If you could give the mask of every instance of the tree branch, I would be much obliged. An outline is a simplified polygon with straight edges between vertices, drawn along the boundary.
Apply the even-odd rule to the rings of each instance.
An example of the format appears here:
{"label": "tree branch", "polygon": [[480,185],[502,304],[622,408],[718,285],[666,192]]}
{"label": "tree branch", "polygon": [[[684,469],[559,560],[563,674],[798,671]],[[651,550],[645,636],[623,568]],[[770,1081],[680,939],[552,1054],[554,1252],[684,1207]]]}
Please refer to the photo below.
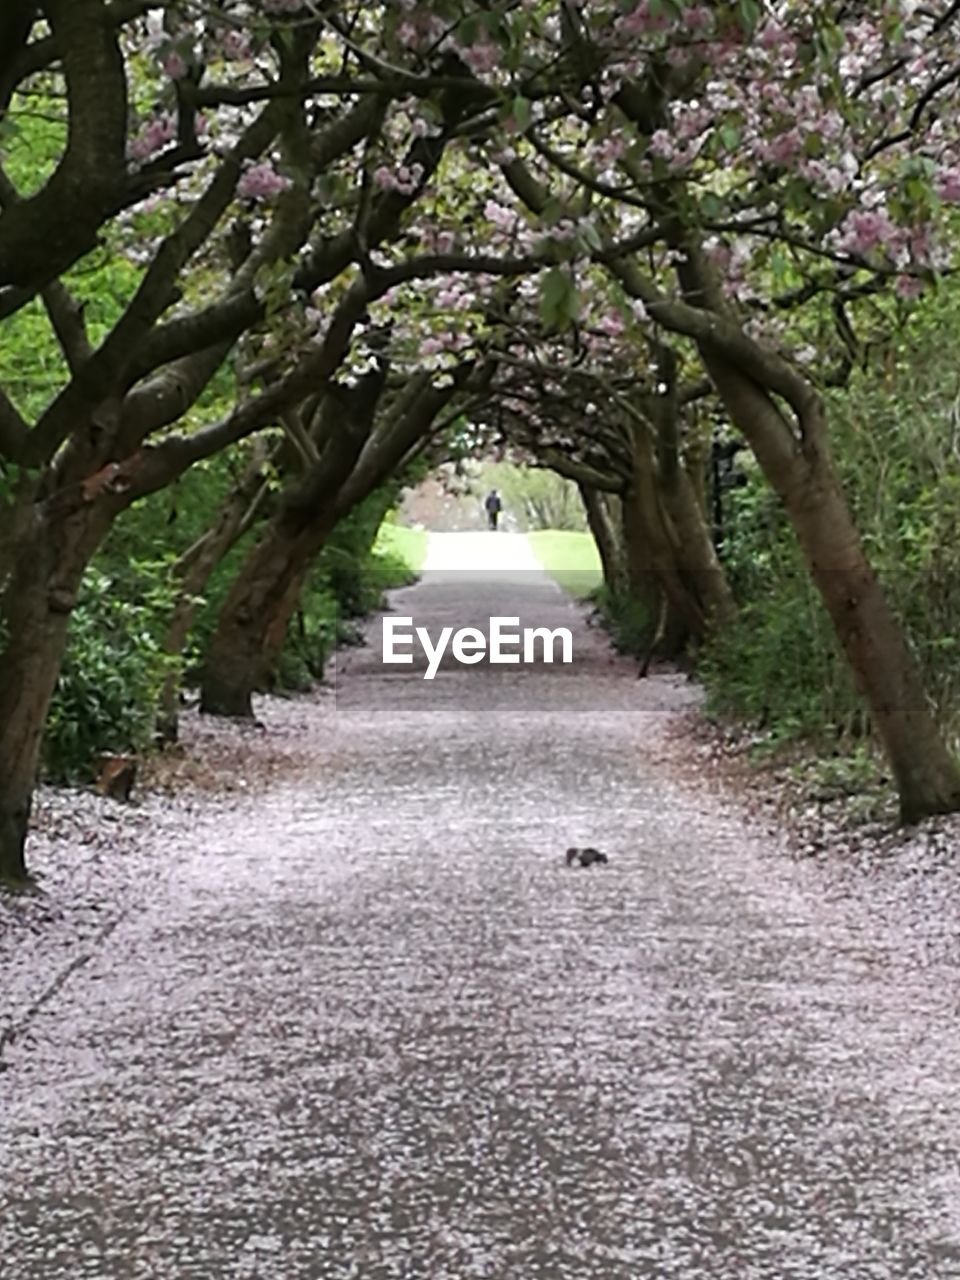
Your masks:
{"label": "tree branch", "polygon": [[126,187],[125,150],[127,123],[126,73],[114,26],[102,0],[47,0],[45,10],[61,50],[69,104],[69,126],[66,150],[56,171],[38,194],[4,209],[0,216],[0,301],[8,288],[36,289],[53,279],[94,246],[99,228],[115,207],[121,191]]}

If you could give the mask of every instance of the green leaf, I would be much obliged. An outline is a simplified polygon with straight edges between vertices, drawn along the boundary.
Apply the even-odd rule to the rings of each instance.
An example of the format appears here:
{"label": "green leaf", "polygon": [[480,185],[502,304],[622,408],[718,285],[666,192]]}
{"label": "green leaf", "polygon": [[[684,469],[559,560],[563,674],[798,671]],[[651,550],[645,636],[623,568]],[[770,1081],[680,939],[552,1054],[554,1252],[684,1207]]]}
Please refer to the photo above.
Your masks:
{"label": "green leaf", "polygon": [[738,149],[741,143],[742,137],[740,129],[735,125],[728,123],[721,125],[719,132],[720,141],[727,152],[732,152]]}
{"label": "green leaf", "polygon": [[760,20],[762,11],[758,0],[739,0],[737,8],[740,25],[747,33],[752,33],[756,28]]}
{"label": "green leaf", "polygon": [[459,38],[462,44],[466,46],[472,46],[477,42],[481,28],[479,15],[473,14],[463,20],[460,25],[458,33]]}
{"label": "green leaf", "polygon": [[701,199],[701,212],[704,218],[710,221],[719,219],[722,215],[723,211],[723,203],[717,195],[711,192],[706,192]]}
{"label": "green leaf", "polygon": [[541,214],[541,221],[547,226],[555,226],[565,215],[566,211],[562,202],[554,197],[550,197],[547,201]]}
{"label": "green leaf", "polygon": [[587,221],[581,226],[580,233],[580,238],[583,244],[588,250],[599,251],[603,248],[603,241],[595,225],[591,222]]}
{"label": "green leaf", "polygon": [[556,267],[548,271],[541,280],[540,315],[545,326],[552,329],[564,329],[579,317],[580,303],[579,293],[571,275],[561,268]]}
{"label": "green leaf", "polygon": [[532,118],[531,100],[521,96],[517,96],[513,100],[510,113],[519,131],[524,132],[529,128]]}

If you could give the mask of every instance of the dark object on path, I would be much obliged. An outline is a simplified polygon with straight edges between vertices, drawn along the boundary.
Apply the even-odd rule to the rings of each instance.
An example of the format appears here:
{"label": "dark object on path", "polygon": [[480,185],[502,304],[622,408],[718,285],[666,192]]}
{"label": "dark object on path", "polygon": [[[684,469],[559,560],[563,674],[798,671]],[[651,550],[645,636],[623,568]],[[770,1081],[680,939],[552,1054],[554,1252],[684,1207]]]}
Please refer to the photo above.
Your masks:
{"label": "dark object on path", "polygon": [[581,867],[589,867],[595,865],[607,865],[609,860],[606,854],[592,847],[580,848],[571,847],[566,850],[566,862],[568,866],[577,865]]}
{"label": "dark object on path", "polygon": [[496,489],[492,489],[485,499],[484,506],[487,513],[489,529],[493,531],[497,530],[499,515],[502,509],[502,503],[499,495]]}
{"label": "dark object on path", "polygon": [[135,758],[127,756],[104,757],[101,766],[101,770],[95,785],[97,790],[101,795],[117,800],[128,801],[137,776],[137,762]]}

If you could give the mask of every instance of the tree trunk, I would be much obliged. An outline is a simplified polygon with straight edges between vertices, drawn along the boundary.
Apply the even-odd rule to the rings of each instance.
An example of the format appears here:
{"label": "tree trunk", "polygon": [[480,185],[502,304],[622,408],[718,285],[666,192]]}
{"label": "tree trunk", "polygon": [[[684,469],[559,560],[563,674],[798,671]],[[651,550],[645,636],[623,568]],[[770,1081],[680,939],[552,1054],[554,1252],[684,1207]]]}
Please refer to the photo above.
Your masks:
{"label": "tree trunk", "polygon": [[201,710],[207,714],[252,718],[252,693],[267,686],[270,673],[266,637],[282,616],[284,630],[295,608],[304,567],[321,548],[330,528],[319,520],[305,530],[289,527],[282,519],[271,522],[237,576],[223,608],[204,667],[201,691]]}
{"label": "tree trunk", "polygon": [[[668,303],[657,315],[695,338],[705,365],[730,416],[743,433],[768,480],[783,502],[813,579],[821,595],[889,763],[898,792],[902,820],[910,824],[926,816],[960,810],[960,770],[944,742],[926,698],[919,669],[866,556],[859,534],[831,458],[823,401],[815,388],[775,353],[752,341],[734,321],[710,264],[695,242],[685,243],[676,269],[690,310],[673,314]],[[705,314],[714,318],[705,326],[701,321]]]}
{"label": "tree trunk", "polygon": [[3,617],[7,638],[0,660],[0,880],[20,884],[27,880],[25,844],[45,722],[62,663],[70,617],[85,570],[110,523],[88,507],[64,517],[52,516],[38,523],[22,545],[4,596]]}
{"label": "tree trunk", "polygon": [[645,470],[654,474],[656,482],[654,497],[662,504],[664,528],[673,545],[677,569],[684,586],[695,598],[704,616],[703,634],[693,631],[694,639],[701,640],[711,631],[720,628],[735,616],[736,606],[723,568],[719,561],[705,513],[689,473],[682,461],[681,430],[682,409],[679,396],[677,355],[671,346],[660,341],[656,345],[659,388],[658,394],[646,397],[646,415],[655,433],[655,448],[651,447],[647,432],[634,422],[635,449]]}
{"label": "tree trunk", "polygon": [[[672,527],[663,499],[664,484],[647,431],[634,424],[633,478],[625,500],[625,523],[634,589],[645,593],[642,598],[663,594],[666,598],[670,655],[675,657],[689,640],[699,642],[705,637],[708,627],[707,611],[683,572],[682,558],[693,553],[683,548],[676,530]],[[655,588],[641,586],[636,576],[644,572],[650,574],[656,584]],[[658,606],[652,617],[657,618],[660,611]]]}
{"label": "tree trunk", "polygon": [[650,638],[660,656],[670,659],[680,656],[689,641],[692,629],[702,625],[702,617],[684,592],[675,571],[666,563],[665,556],[669,554],[669,545],[649,516],[647,505],[635,489],[631,488],[625,495],[622,503],[623,527],[631,595],[643,605],[648,618]]}
{"label": "tree trunk", "polygon": [[289,585],[283,597],[279,602],[273,615],[267,622],[264,635],[262,658],[263,677],[267,687],[272,687],[275,682],[290,622],[298,608],[312,560],[322,549],[322,543],[314,551],[306,553],[304,562],[293,569]]}
{"label": "tree trunk", "polygon": [[735,616],[736,606],[726,575],[717,555],[710,530],[698,501],[695,489],[686,470],[682,469],[677,473],[674,484],[664,487],[663,500],[677,539],[677,561],[681,576],[688,587],[692,587],[705,615],[705,634],[719,630]]}
{"label": "tree trunk", "polygon": [[623,539],[622,511],[618,510],[621,501],[615,496],[606,493],[581,482],[578,486],[590,530],[597,546],[602,566],[604,583],[608,591],[614,596],[623,596],[629,590],[629,577],[626,550]]}
{"label": "tree trunk", "polygon": [[[280,662],[290,623],[298,607],[311,565],[326,544],[337,524],[319,529],[317,542],[305,548],[303,562],[293,570],[289,587],[274,614],[266,623],[262,660],[262,670],[268,687],[272,686]],[[385,492],[382,497],[378,496],[378,505],[374,510],[374,518],[370,522],[371,535],[364,545],[356,547],[356,554],[362,559],[372,550],[381,524],[393,500],[393,493]],[[338,501],[336,523],[350,512],[343,511]],[[352,499],[348,496],[348,504]]]}
{"label": "tree trunk", "polygon": [[[243,476],[227,497],[215,521],[200,541],[185,554],[177,568],[181,583],[181,589],[169,621],[164,639],[164,651],[172,658],[180,659],[186,644],[197,608],[197,602],[221,560],[250,526],[263,495],[263,467],[266,460],[266,450],[262,443],[255,448],[253,459]],[[181,681],[180,670],[172,670],[166,677],[160,694],[157,722],[157,738],[164,743],[176,742],[178,734],[178,716]]]}

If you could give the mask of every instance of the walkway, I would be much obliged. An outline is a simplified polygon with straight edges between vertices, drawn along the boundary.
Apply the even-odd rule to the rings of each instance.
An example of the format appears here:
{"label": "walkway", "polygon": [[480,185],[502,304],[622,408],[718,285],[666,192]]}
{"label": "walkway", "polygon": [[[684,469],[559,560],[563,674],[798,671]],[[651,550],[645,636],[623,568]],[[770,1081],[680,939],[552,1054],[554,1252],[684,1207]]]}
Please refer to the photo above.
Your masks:
{"label": "walkway", "polygon": [[[149,905],[120,924],[37,1018],[33,1042],[12,1047],[0,1083],[0,1270],[5,1280],[662,1280],[935,1280],[960,1275],[960,1095],[955,956],[924,955],[914,924],[872,915],[869,896],[842,896],[816,867],[792,864],[768,838],[744,832],[736,806],[681,778],[666,758],[665,734],[695,695],[679,676],[640,681],[506,534],[435,537],[424,582],[397,598],[394,611],[427,626],[485,624],[491,611],[575,630],[573,667],[497,668],[449,663],[428,683],[421,667],[384,669],[375,646],[349,654],[330,693],[303,704],[303,736],[316,768],[257,797],[230,799],[165,851],[169,869]],[[565,846],[588,842],[609,852],[609,867],[579,872],[562,865]]]}

